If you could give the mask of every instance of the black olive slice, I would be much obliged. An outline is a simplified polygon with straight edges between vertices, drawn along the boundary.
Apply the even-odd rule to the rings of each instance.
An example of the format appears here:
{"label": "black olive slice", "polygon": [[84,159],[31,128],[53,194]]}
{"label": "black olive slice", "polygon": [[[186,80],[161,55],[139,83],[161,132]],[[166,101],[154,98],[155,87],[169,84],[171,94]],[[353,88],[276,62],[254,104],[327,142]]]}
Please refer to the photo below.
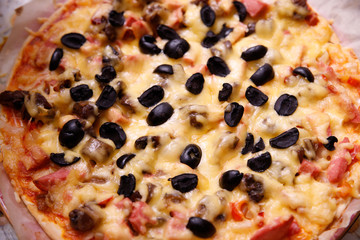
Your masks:
{"label": "black olive slice", "polygon": [[196,188],[198,183],[198,178],[196,174],[184,173],[186,174],[181,174],[170,179],[173,188],[183,193],[189,192]]}
{"label": "black olive slice", "polygon": [[271,156],[269,152],[266,152],[256,157],[252,158],[247,161],[247,166],[252,170],[258,172],[263,172],[268,169],[271,165],[272,161]]}
{"label": "black olive slice", "polygon": [[276,137],[269,140],[271,147],[280,149],[284,149],[289,147],[295,144],[297,141],[299,137],[299,130],[295,127],[281,134]]}
{"label": "black olive slice", "polygon": [[52,71],[56,70],[58,67],[63,56],[63,49],[59,48],[56,48],[53,53],[51,57],[50,63],[49,66],[49,70]]}
{"label": "black olive slice", "polygon": [[283,116],[289,116],[293,114],[296,110],[298,106],[298,102],[296,97],[292,95],[286,94],[284,94],[280,96],[275,103],[274,108],[278,115]]}
{"label": "black olive slice", "polygon": [[50,156],[50,160],[56,164],[60,166],[68,166],[73,164],[79,161],[80,159],[80,157],[74,157],[72,161],[70,162],[66,161],[65,158],[65,153],[51,153]]}
{"label": "black olive slice", "polygon": [[119,149],[125,144],[126,140],[126,135],[122,127],[115,123],[111,122],[107,122],[103,124],[102,124],[99,130],[100,136],[104,138],[109,139],[113,141],[116,147],[116,149]]}
{"label": "black olive slice", "polygon": [[65,46],[72,49],[78,49],[86,42],[86,38],[81,34],[77,33],[69,33],[64,35],[63,35],[61,39],[61,43]]}
{"label": "black olive slice", "polygon": [[216,56],[210,57],[207,62],[207,66],[211,74],[222,77],[226,77],[230,72],[230,70],[224,60],[219,57]]}
{"label": "black olive slice", "polygon": [[298,67],[294,69],[293,72],[294,75],[300,75],[305,78],[310,82],[314,82],[314,77],[312,73],[308,68],[304,67]]}

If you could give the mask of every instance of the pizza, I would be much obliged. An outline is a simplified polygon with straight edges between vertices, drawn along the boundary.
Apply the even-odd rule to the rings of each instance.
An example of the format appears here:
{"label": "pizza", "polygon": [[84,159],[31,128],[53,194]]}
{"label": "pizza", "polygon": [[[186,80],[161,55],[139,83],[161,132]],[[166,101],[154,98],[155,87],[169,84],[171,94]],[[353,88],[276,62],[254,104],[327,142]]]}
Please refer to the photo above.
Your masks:
{"label": "pizza", "polygon": [[222,0],[67,0],[43,25],[26,40],[14,67],[6,90],[0,93],[1,114],[0,125],[2,162],[16,192],[51,239],[249,239],[253,240],[278,239],[317,239],[324,231],[334,228],[350,201],[360,197],[360,113],[359,109],[360,75],[359,62],[352,50],[341,46],[328,21],[321,17],[303,0],[279,0],[275,1],[247,0],[238,1]]}

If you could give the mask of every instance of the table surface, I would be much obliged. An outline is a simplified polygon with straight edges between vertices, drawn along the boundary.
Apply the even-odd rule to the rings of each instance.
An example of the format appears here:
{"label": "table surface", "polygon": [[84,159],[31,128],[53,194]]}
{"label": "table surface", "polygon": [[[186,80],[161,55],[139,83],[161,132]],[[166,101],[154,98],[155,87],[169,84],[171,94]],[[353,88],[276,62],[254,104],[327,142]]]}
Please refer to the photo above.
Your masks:
{"label": "table surface", "polygon": [[[0,24],[0,36],[4,36],[8,34],[11,28],[11,23],[10,19],[12,14],[16,8],[32,0],[0,0]],[[4,216],[0,213],[0,240],[17,240],[16,234],[13,229]],[[360,217],[353,225],[349,231],[344,237],[343,240],[356,240],[360,239]],[[315,2],[315,0],[309,0],[311,4],[311,2]],[[0,37],[0,39],[0,45],[2,41]],[[335,0],[329,0],[331,2]],[[351,0],[349,1],[355,1]],[[316,3],[315,6],[316,9]],[[357,5],[360,6],[360,4]]]}

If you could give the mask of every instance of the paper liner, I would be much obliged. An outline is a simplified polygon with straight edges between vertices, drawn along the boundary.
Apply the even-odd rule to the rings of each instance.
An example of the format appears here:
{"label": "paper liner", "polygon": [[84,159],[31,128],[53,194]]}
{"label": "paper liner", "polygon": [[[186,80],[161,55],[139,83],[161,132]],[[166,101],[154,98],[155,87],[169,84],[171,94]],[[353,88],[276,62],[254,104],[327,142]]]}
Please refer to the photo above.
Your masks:
{"label": "paper liner", "polygon": [[[35,31],[41,26],[37,18],[50,16],[55,10],[54,3],[50,0],[35,0],[23,6],[22,13],[17,17],[12,31],[3,49],[0,54],[0,91],[5,89],[13,65],[28,34],[24,27],[29,28]],[[354,20],[359,18],[358,15],[360,11],[360,1],[356,0],[330,1],[326,0],[308,0],[309,4],[322,16],[335,21],[333,27],[342,44],[353,49],[357,56],[360,56],[360,31],[358,31],[357,24],[354,24]],[[49,238],[29,212],[22,201],[17,201],[14,190],[9,180],[1,163],[0,164],[0,205],[2,209],[17,233],[19,240],[27,239],[31,240],[35,239],[44,240],[49,240]],[[353,199],[344,211],[340,218],[336,220],[319,237],[319,240],[334,240],[341,239],[359,215],[360,207],[360,199]],[[267,2],[273,0],[266,0]]]}

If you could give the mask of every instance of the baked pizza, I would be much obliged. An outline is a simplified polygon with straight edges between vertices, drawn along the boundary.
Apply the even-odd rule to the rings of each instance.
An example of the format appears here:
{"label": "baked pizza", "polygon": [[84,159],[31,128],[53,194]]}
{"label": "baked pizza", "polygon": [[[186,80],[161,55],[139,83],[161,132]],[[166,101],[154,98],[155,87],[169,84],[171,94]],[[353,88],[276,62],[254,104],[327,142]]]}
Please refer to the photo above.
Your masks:
{"label": "baked pizza", "polygon": [[51,239],[195,239],[199,238],[269,240],[292,239],[316,239],[326,230],[334,228],[351,200],[360,197],[360,113],[359,109],[360,75],[359,62],[352,51],[341,46],[329,23],[308,6],[306,0],[280,0],[276,1],[246,0],[239,1],[221,0],[69,0],[61,6],[43,25],[27,39],[14,67],[6,90],[0,94],[2,113],[0,121],[2,162],[16,192]]}

